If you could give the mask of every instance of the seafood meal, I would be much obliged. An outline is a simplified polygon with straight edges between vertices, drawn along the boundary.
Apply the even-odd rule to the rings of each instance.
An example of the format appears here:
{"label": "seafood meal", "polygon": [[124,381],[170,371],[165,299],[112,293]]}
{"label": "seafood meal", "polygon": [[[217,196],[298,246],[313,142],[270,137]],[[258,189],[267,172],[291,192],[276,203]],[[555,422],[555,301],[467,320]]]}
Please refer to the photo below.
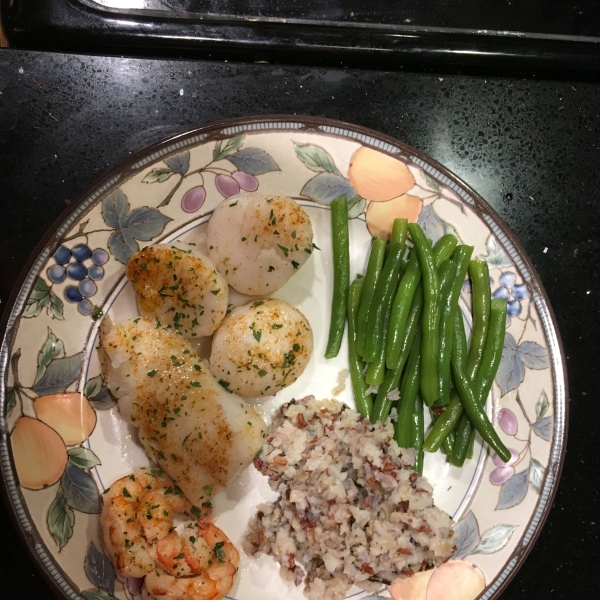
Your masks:
{"label": "seafood meal", "polygon": [[[136,428],[140,444],[158,468],[141,468],[111,484],[104,494],[100,523],[105,553],[121,577],[143,579],[144,593],[158,600],[220,600],[233,587],[242,551],[251,557],[269,554],[279,561],[283,579],[304,587],[306,597],[342,600],[354,584],[367,591],[446,564],[455,550],[452,518],[433,504],[433,487],[422,477],[415,449],[399,447],[392,424],[385,417],[377,422],[335,400],[296,399],[282,406],[269,427],[254,406],[255,399],[276,394],[302,376],[313,353],[313,331],[306,317],[294,305],[268,296],[283,286],[309,259],[315,247],[310,216],[293,199],[245,193],[226,199],[213,213],[207,225],[206,254],[180,243],[148,245],[131,256],[125,272],[135,293],[140,317],[115,324],[106,317],[100,329],[102,373],[118,404],[121,417]],[[238,549],[212,519],[213,497],[253,464],[269,481],[279,500],[260,505],[248,526],[243,549]],[[210,359],[202,359],[196,345],[200,339],[210,339]],[[233,306],[229,294],[252,296],[245,304]]]}

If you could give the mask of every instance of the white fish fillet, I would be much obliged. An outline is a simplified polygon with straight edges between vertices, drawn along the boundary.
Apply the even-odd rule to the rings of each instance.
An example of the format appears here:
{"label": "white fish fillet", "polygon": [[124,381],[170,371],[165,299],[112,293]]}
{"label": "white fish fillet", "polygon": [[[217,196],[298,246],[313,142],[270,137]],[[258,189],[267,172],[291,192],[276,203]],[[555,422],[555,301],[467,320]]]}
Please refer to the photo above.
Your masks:
{"label": "white fish fillet", "polygon": [[250,463],[262,445],[266,426],[259,414],[238,396],[225,390],[215,379],[206,365],[183,336],[173,330],[156,327],[155,321],[149,318],[140,318],[125,322],[107,331],[108,326],[101,331],[103,372],[108,386],[117,398],[120,410],[124,418],[138,427],[140,441],[148,454],[177,484],[192,503],[201,501],[227,485]]}

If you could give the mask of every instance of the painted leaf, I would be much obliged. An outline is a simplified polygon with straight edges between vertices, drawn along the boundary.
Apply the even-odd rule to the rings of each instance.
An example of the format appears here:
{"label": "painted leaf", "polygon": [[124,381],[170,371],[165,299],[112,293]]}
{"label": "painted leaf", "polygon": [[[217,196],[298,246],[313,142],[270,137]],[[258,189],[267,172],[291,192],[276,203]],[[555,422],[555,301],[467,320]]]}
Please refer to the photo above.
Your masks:
{"label": "painted leaf", "polygon": [[500,388],[503,395],[512,390],[517,388],[523,380],[525,375],[525,367],[523,363],[522,356],[518,353],[518,349],[514,337],[508,331],[505,336],[504,345],[499,367],[496,376],[496,381]]}
{"label": "painted leaf", "polygon": [[348,218],[353,219],[357,217],[365,211],[367,204],[365,199],[357,195],[356,195],[348,201]]}
{"label": "painted leaf", "polygon": [[153,168],[144,178],[141,182],[150,184],[153,183],[159,183],[163,182],[167,180],[174,174],[175,174],[175,170],[168,168]]}
{"label": "painted leaf", "polygon": [[540,419],[534,423],[532,427],[534,432],[540,437],[546,441],[550,441],[552,436],[552,416],[547,416]]}
{"label": "painted leaf", "polygon": [[50,300],[50,304],[47,309],[49,314],[51,318],[59,320],[64,320],[64,312],[63,314],[64,305],[62,301],[54,292],[50,291],[49,294]]}
{"label": "painted leaf", "polygon": [[516,526],[501,524],[487,530],[482,534],[480,542],[472,554],[487,554],[497,552],[507,544]]}
{"label": "painted leaf", "polygon": [[456,233],[454,228],[439,217],[434,209],[433,204],[423,206],[423,207],[419,215],[418,222],[427,236],[435,242],[439,240],[442,236],[448,233],[454,234]]}
{"label": "painted leaf", "polygon": [[90,514],[99,514],[101,510],[100,496],[96,485],[93,478],[89,473],[74,465],[68,463],[62,476],[61,483],[67,503],[73,508],[82,512]]}
{"label": "painted leaf", "polygon": [[317,172],[329,172],[341,176],[341,174],[330,155],[323,149],[318,146],[311,144],[294,144],[295,151],[299,159],[311,170]]}
{"label": "painted leaf", "polygon": [[68,449],[69,462],[78,467],[83,469],[92,468],[101,464],[101,462],[92,450],[82,447]]}
{"label": "painted leaf", "polygon": [[81,594],[86,600],[118,600],[114,596],[105,592],[101,590],[93,589],[87,589],[89,590],[82,591]]}
{"label": "painted leaf", "polygon": [[495,510],[501,510],[510,508],[520,503],[525,497],[528,487],[528,469],[527,469],[515,474],[503,484],[500,490],[499,499]]}
{"label": "painted leaf", "polygon": [[49,531],[61,550],[72,536],[75,519],[73,511],[66,503],[64,494],[61,486],[58,485],[57,494],[49,510],[47,517],[47,522]]}
{"label": "painted leaf", "polygon": [[427,185],[432,188],[438,191],[442,190],[441,189],[441,184],[430,176],[429,174],[423,171],[424,178]]}
{"label": "painted leaf", "polygon": [[237,136],[224,140],[220,140],[216,142],[215,148],[213,152],[213,161],[217,161],[226,158],[238,150],[244,141],[245,135],[244,134]]}
{"label": "painted leaf", "polygon": [[88,380],[85,387],[84,391],[84,395],[88,400],[93,398],[99,393],[103,386],[103,378],[102,374]]}
{"label": "painted leaf", "polygon": [[356,195],[350,181],[341,176],[326,172],[324,172],[315,176],[306,183],[301,192],[302,195],[321,203],[329,204],[338,197],[345,195],[349,198],[353,198]]}
{"label": "painted leaf", "polygon": [[116,400],[108,388],[104,387],[97,394],[94,398],[88,399],[92,407],[97,410],[104,410],[108,409],[112,407],[116,404]]}
{"label": "painted leaf", "polygon": [[53,293],[51,289],[42,278],[38,277],[35,285],[28,300],[24,311],[23,316],[27,318],[31,318],[36,316],[45,308],[51,318],[60,320],[64,320],[63,309],[63,302]]}
{"label": "painted leaf", "polygon": [[545,471],[544,467],[542,466],[540,462],[533,458],[532,457],[530,461],[529,472],[529,481],[532,487],[537,494],[540,493],[544,477]]}
{"label": "painted leaf", "polygon": [[92,584],[110,594],[114,594],[115,580],[117,576],[115,569],[102,551],[92,542],[89,546],[86,555],[84,563],[84,569],[87,577]]}
{"label": "painted leaf", "polygon": [[64,349],[64,345],[62,341],[56,338],[52,331],[48,327],[48,337],[42,349],[38,355],[38,360],[37,362],[38,366],[34,383],[35,384],[40,381],[50,363],[54,359],[64,357],[65,354]]}
{"label": "painted leaf", "polygon": [[471,510],[455,527],[455,531],[458,536],[455,542],[457,549],[453,557],[455,559],[462,558],[472,553],[479,543],[480,539],[478,524],[477,519]]}
{"label": "painted leaf", "polygon": [[166,163],[168,167],[180,175],[185,175],[189,169],[190,161],[190,155],[189,151],[185,151],[173,156],[165,159],[165,164]]}
{"label": "painted leaf", "polygon": [[490,235],[486,242],[487,255],[482,258],[489,264],[499,268],[508,267],[512,266],[512,263],[508,255],[500,244],[493,235]]}
{"label": "painted leaf", "polygon": [[538,370],[548,368],[549,364],[547,350],[537,343],[530,341],[525,341],[520,344],[517,351],[525,365],[530,368]]}
{"label": "painted leaf", "polygon": [[536,404],[536,419],[540,420],[539,419],[544,416],[547,411],[549,407],[549,403],[547,395],[544,389],[542,391],[539,398]]}
{"label": "painted leaf", "polygon": [[155,208],[147,207],[140,207],[133,210],[126,219],[126,224],[122,229],[137,240],[148,241],[160,234],[171,219],[163,214]]}
{"label": "painted leaf", "polygon": [[112,255],[121,263],[126,264],[131,256],[133,254],[139,249],[139,245],[128,231],[116,230],[110,236],[108,242],[108,248]]}
{"label": "painted leaf", "polygon": [[99,410],[104,410],[112,407],[116,402],[116,400],[108,388],[104,386],[103,376],[101,374],[87,381],[84,391],[84,395],[88,400],[94,409]]}
{"label": "painted leaf", "polygon": [[130,205],[125,194],[119,189],[115,189],[102,201],[102,213],[105,223],[110,227],[117,229],[124,225],[125,221],[130,209]]}
{"label": "painted leaf", "polygon": [[13,387],[8,387],[6,390],[6,413],[8,417],[11,415],[12,411],[16,405],[16,399],[15,392]]}
{"label": "painted leaf", "polygon": [[227,160],[234,164],[239,170],[254,176],[266,173],[280,170],[279,166],[269,154],[263,150],[258,148],[245,148],[228,157]]}
{"label": "painted leaf", "polygon": [[83,351],[74,355],[53,360],[49,365],[42,378],[31,388],[39,395],[44,395],[59,392],[64,392],[69,385],[79,377],[81,371],[83,359]]}

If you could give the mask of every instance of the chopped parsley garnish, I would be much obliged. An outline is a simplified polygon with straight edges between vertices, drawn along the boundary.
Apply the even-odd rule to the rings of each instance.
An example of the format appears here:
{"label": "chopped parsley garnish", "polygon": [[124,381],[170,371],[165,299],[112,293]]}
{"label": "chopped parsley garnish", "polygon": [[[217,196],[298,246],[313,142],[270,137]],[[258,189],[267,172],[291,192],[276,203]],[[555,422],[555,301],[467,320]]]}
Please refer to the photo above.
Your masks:
{"label": "chopped parsley garnish", "polygon": [[256,340],[259,341],[260,341],[262,333],[262,330],[256,330],[258,331],[253,331],[253,335]]}
{"label": "chopped parsley garnish", "polygon": [[149,372],[146,374],[150,377],[154,377],[156,374],[156,370],[153,370]]}

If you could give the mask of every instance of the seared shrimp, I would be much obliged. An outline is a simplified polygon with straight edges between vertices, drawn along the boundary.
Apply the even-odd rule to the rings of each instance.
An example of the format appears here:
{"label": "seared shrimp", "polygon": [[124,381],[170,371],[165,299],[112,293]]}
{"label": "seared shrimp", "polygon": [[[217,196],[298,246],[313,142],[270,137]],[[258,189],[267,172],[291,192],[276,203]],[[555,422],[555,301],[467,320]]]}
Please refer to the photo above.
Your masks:
{"label": "seared shrimp", "polygon": [[[239,553],[224,533],[210,522],[208,511],[193,507],[170,478],[161,471],[154,469],[139,469],[131,475],[114,482],[105,494],[101,517],[104,547],[110,560],[121,575],[131,577],[146,577],[145,584],[147,591],[155,597],[171,600],[219,600],[231,589],[239,562]],[[184,536],[177,533],[173,518],[181,512],[188,517]]]}
{"label": "seared shrimp", "polygon": [[210,335],[217,329],[227,312],[229,294],[227,284],[210,259],[196,251],[165,244],[147,247],[133,254],[128,263],[126,273],[137,295],[138,305],[142,315],[155,318],[166,327],[173,327],[182,333],[188,339]]}
{"label": "seared shrimp", "polygon": [[146,576],[145,585],[148,592],[158,600],[218,600],[224,597],[232,587],[239,562],[239,553],[224,533],[212,524],[199,522],[198,536],[192,545],[187,540],[171,541],[165,545],[161,559],[165,561],[167,566],[164,571],[156,570]]}
{"label": "seared shrimp", "polygon": [[290,198],[255,194],[239,194],[224,201],[214,210],[207,228],[207,241],[209,248],[209,255],[229,284],[239,292],[250,295],[268,295],[283,286],[288,280],[308,259],[313,250],[313,232],[310,218],[301,206]]}

